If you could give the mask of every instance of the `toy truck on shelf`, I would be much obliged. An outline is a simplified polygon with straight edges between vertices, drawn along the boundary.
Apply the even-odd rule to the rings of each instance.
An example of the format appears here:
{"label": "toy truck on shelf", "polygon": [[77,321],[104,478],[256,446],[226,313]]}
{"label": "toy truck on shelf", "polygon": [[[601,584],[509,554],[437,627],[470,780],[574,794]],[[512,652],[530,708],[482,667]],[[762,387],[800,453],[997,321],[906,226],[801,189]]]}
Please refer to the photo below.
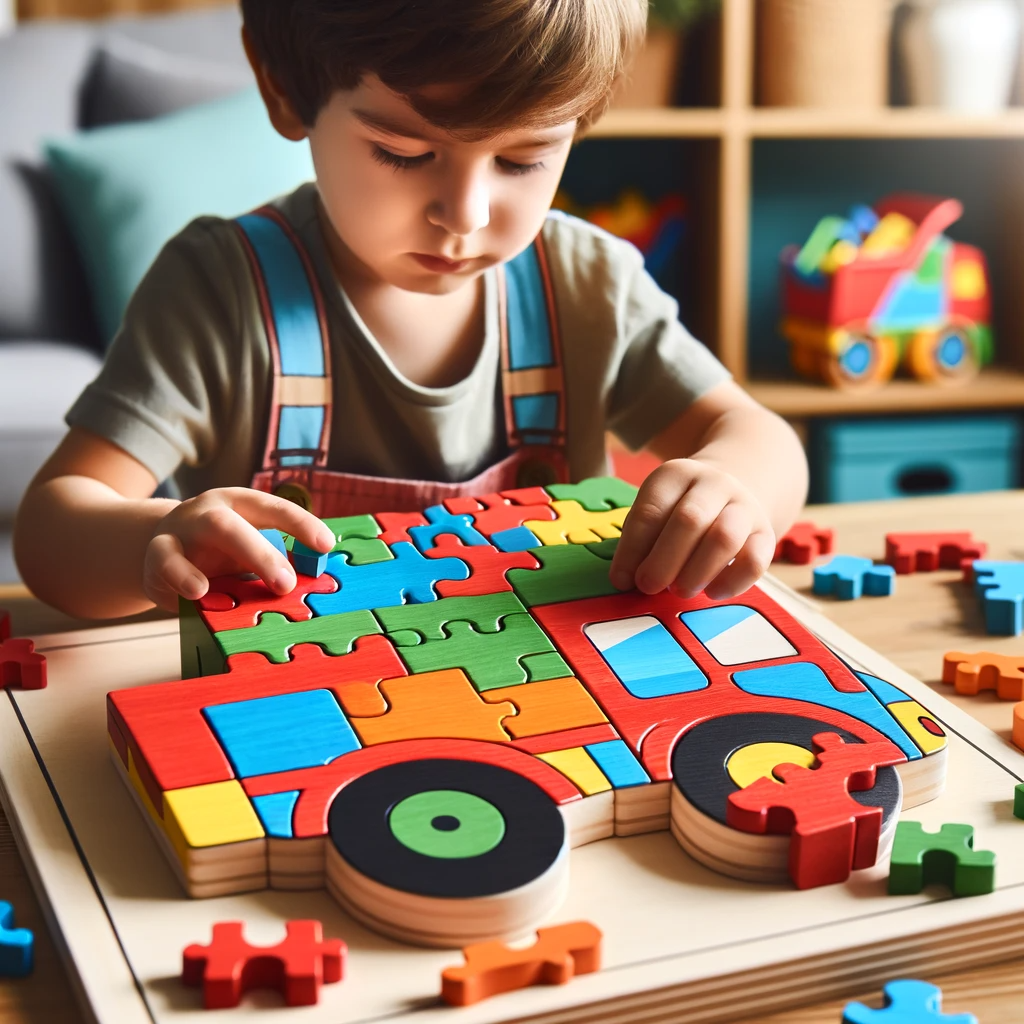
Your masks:
{"label": "toy truck on shelf", "polygon": [[963,214],[958,199],[894,193],[873,207],[855,206],[849,218],[827,217],[820,221],[802,248],[791,246],[782,252],[782,334],[789,343],[791,364],[800,375],[842,388],[871,387],[888,381],[900,363],[917,380],[953,385],[971,379],[992,356],[989,279],[984,254],[976,247],[950,240],[942,232]]}
{"label": "toy truck on shelf", "polygon": [[[455,945],[526,932],[557,908],[568,884],[570,847],[608,837],[669,829],[690,856],[720,872],[751,881],[795,881],[801,887],[843,881],[854,867],[852,831],[838,836],[839,858],[805,856],[804,874],[794,875],[788,836],[741,830],[731,812],[730,797],[766,778],[781,762],[812,767],[823,736],[872,762],[859,768],[853,810],[872,814],[880,854],[893,835],[900,809],[934,797],[943,785],[947,736],[927,710],[894,685],[854,670],[759,587],[728,602],[616,591],[607,580],[615,536],[598,541],[588,528],[615,535],[627,509],[591,511],[535,488],[514,493],[530,505],[503,504],[497,494],[459,504],[480,511],[444,520],[476,543],[468,546],[408,527],[413,542],[393,540],[377,562],[352,565],[343,551],[331,555],[323,578],[300,576],[293,594],[276,597],[258,580],[223,576],[181,621],[183,678],[108,694],[108,728],[114,762],[133,791],[186,891],[197,897],[264,888],[328,889],[348,911],[375,930],[421,945]],[[488,515],[517,515],[538,546],[503,552],[488,544]],[[398,563],[413,602],[380,606],[380,580],[394,577]],[[835,841],[833,815],[818,836]],[[845,776],[836,799],[848,805]]]}

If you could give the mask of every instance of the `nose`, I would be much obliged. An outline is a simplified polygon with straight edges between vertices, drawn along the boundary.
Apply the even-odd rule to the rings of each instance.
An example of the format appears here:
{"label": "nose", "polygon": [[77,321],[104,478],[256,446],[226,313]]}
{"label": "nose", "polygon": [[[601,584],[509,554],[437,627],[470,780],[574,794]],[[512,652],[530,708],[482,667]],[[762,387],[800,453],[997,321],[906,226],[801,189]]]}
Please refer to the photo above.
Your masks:
{"label": "nose", "polygon": [[457,169],[449,167],[445,169],[436,194],[428,208],[427,216],[430,223],[453,235],[468,236],[486,227],[489,223],[491,199],[487,174],[484,169]]}

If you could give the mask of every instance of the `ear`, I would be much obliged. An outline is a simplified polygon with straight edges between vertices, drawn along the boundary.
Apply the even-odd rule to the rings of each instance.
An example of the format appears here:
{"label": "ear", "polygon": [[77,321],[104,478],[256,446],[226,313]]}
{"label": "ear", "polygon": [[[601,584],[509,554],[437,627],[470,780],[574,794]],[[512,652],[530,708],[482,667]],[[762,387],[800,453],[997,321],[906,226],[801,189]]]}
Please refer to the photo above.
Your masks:
{"label": "ear", "polygon": [[270,120],[277,132],[287,139],[298,142],[306,138],[308,134],[306,128],[287,95],[271,72],[259,57],[247,28],[243,24],[242,31],[242,43],[253,71]]}

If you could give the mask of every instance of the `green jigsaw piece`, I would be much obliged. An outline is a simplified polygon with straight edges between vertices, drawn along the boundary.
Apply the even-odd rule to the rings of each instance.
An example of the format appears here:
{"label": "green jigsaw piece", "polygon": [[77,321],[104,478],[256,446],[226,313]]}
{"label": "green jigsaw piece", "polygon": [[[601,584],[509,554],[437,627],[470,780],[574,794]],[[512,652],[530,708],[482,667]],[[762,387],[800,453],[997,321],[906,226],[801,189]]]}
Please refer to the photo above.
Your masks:
{"label": "green jigsaw piece", "polygon": [[480,633],[497,633],[501,627],[501,619],[509,614],[525,613],[526,609],[511,590],[478,596],[455,596],[424,603],[399,605],[374,609],[373,612],[387,633],[392,634],[415,631],[425,640],[443,640],[446,635],[442,627],[450,621],[471,622]]}
{"label": "green jigsaw piece", "polygon": [[551,484],[544,487],[554,500],[575,500],[585,509],[592,512],[605,511],[630,506],[633,502],[638,492],[637,488],[615,477],[595,477],[573,484]]}
{"label": "green jigsaw piece", "polygon": [[969,825],[948,823],[942,825],[938,833],[927,833],[919,822],[902,821],[898,823],[892,850],[888,890],[890,894],[916,894],[929,884],[941,884],[949,888],[954,896],[977,895],[993,892],[995,885],[995,852],[974,849],[974,828]]}
{"label": "green jigsaw piece", "polygon": [[1013,815],[1019,819],[1024,819],[1024,783],[1020,783],[1015,786],[1013,807]]}
{"label": "green jigsaw piece", "polygon": [[341,655],[350,653],[355,640],[362,636],[380,634],[384,631],[369,610],[360,610],[324,616],[315,616],[309,620],[291,621],[278,612],[261,612],[257,626],[221,631],[213,635],[225,658],[234,654],[255,651],[263,654],[274,663],[286,663],[289,659],[288,649],[298,644],[311,643],[319,645],[330,655]]}
{"label": "green jigsaw piece", "polygon": [[224,654],[204,620],[196,603],[179,597],[179,619],[181,674],[183,680],[222,673],[226,671],[226,662]]}
{"label": "green jigsaw piece", "polygon": [[[345,552],[351,565],[371,564],[392,559],[394,556],[387,544],[379,540],[380,526],[372,515],[366,515],[327,518],[322,521],[334,533],[336,540],[331,552]],[[295,538],[290,535],[285,535],[285,545],[288,552],[293,549]]]}
{"label": "green jigsaw piece", "polygon": [[571,544],[551,545],[530,549],[529,553],[541,561],[541,569],[511,569],[506,574],[506,578],[525,607],[530,607],[600,596],[609,596],[620,592],[611,584],[609,577],[610,560],[619,538],[612,539],[584,545]]}
{"label": "green jigsaw piece", "polygon": [[[535,620],[527,612],[505,616],[500,631],[491,633],[477,632],[469,621],[451,621],[446,623],[447,636],[440,640],[431,640],[415,646],[398,648],[398,653],[413,674],[456,668],[462,669],[479,692],[528,682],[573,675],[571,671]],[[526,665],[527,658],[539,656],[545,660]]]}

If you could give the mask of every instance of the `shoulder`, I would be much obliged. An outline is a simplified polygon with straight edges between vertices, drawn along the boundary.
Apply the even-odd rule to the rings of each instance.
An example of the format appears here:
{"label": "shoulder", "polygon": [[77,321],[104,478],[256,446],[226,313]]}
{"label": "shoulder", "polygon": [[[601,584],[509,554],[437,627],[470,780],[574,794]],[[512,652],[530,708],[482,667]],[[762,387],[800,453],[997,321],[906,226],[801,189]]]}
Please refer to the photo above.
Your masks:
{"label": "shoulder", "polygon": [[584,220],[562,212],[553,210],[549,212],[541,232],[549,260],[575,279],[598,278],[620,279],[630,277],[643,268],[643,256],[634,245]]}

